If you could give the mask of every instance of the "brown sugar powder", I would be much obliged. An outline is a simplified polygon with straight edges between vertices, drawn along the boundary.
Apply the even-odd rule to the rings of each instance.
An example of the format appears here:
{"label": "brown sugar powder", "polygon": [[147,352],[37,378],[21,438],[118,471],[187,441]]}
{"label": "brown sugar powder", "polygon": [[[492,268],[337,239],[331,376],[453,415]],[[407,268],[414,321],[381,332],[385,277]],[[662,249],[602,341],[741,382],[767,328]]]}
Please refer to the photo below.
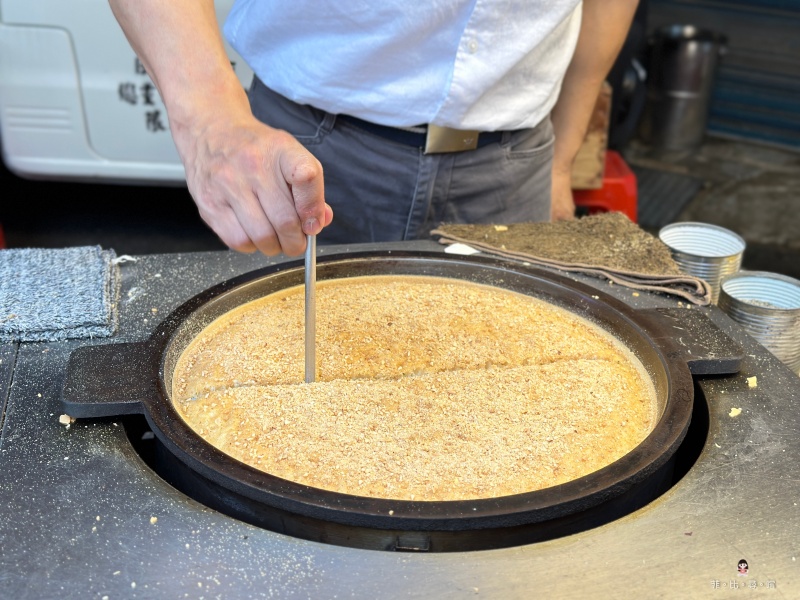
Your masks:
{"label": "brown sugar powder", "polygon": [[382,276],[320,282],[317,289],[319,382],[303,384],[303,289],[299,286],[244,305],[216,320],[191,343],[179,360],[173,379],[173,399],[181,415],[198,434],[230,456],[273,475],[319,488],[363,496],[411,500],[458,500],[495,497],[545,488],[586,475],[622,457],[644,439],[655,423],[655,392],[640,362],[600,327],[562,309],[530,297],[492,287],[439,278]]}

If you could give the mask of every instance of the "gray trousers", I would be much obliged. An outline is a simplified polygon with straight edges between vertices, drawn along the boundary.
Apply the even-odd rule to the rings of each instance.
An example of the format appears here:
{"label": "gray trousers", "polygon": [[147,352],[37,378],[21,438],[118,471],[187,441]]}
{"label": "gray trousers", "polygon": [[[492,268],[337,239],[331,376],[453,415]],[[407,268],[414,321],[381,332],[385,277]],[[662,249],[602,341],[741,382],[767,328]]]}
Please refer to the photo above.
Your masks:
{"label": "gray trousers", "polygon": [[351,243],[407,240],[423,238],[440,223],[507,223],[549,220],[553,134],[549,118],[531,129],[503,133],[501,141],[466,152],[424,155],[422,149],[386,139],[313,107],[297,104],[270,90],[256,78],[250,91],[250,102],[254,115],[265,124],[291,132],[323,165],[326,201],[333,208],[334,220],[318,237],[319,243]]}

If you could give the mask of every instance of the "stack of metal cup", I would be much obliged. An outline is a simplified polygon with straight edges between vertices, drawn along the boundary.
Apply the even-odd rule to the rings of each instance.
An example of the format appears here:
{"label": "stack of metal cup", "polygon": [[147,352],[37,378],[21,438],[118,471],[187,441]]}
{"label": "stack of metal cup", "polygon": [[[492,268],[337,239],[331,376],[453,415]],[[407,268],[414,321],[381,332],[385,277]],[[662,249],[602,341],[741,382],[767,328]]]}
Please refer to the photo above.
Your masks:
{"label": "stack of metal cup", "polygon": [[709,283],[712,293],[711,299],[714,304],[718,302],[721,281],[725,276],[737,272],[740,268],[746,243],[739,235],[725,228],[705,223],[695,222],[682,222],[664,226],[659,233],[659,237],[670,249],[673,258],[683,272],[703,279]]}
{"label": "stack of metal cup", "polygon": [[755,271],[741,271],[726,277],[722,280],[719,307],[785,364],[796,373],[800,375],[800,280],[774,273]]}
{"label": "stack of metal cup", "polygon": [[683,272],[706,280],[711,288],[713,301],[746,331],[794,371],[800,375],[800,281],[788,276],[766,272],[740,271],[746,243],[739,235],[722,227],[700,222],[682,222],[664,226],[658,236],[670,249],[673,258]]}

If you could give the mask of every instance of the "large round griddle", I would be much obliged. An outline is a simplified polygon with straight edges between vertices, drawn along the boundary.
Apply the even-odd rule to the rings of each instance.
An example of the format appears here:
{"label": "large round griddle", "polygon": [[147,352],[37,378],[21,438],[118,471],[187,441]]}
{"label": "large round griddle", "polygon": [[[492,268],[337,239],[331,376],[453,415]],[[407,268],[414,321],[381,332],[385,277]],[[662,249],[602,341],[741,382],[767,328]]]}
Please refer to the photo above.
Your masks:
{"label": "large round griddle", "polygon": [[[381,251],[319,257],[317,264],[317,280],[378,275],[417,275],[454,278],[498,287],[537,297],[591,320],[623,342],[639,358],[651,378],[657,394],[657,425],[644,441],[622,458],[591,474],[551,488],[492,499],[430,502],[367,498],[313,488],[267,474],[229,457],[206,442],[183,421],[171,402],[172,374],[178,357],[199,332],[218,317],[240,305],[303,282],[303,262],[296,261],[258,270],[219,284],[190,299],[167,317],[146,342],[83,347],[72,353],[61,400],[68,415],[80,418],[143,414],[158,440],[162,475],[186,493],[233,516],[273,530],[320,541],[375,549],[437,551],[493,548],[547,539],[596,526],[643,506],[662,491],[676,451],[686,433],[692,414],[693,382],[685,353],[671,340],[662,317],[655,311],[638,311],[593,288],[541,270],[486,257],[454,257],[440,253]],[[732,363],[718,360],[700,364],[695,361],[695,373],[732,373]]]}

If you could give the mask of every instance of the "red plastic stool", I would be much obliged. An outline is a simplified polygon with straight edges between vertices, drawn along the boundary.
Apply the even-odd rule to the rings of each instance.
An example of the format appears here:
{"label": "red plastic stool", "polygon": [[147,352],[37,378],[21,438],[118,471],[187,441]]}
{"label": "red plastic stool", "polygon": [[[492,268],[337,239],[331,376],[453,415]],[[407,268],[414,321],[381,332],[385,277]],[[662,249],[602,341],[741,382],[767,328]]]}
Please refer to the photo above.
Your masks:
{"label": "red plastic stool", "polygon": [[598,189],[580,190],[573,190],[573,196],[576,206],[587,208],[590,214],[615,211],[624,213],[632,222],[637,222],[637,186],[636,177],[617,151],[606,151],[604,174],[602,187]]}

